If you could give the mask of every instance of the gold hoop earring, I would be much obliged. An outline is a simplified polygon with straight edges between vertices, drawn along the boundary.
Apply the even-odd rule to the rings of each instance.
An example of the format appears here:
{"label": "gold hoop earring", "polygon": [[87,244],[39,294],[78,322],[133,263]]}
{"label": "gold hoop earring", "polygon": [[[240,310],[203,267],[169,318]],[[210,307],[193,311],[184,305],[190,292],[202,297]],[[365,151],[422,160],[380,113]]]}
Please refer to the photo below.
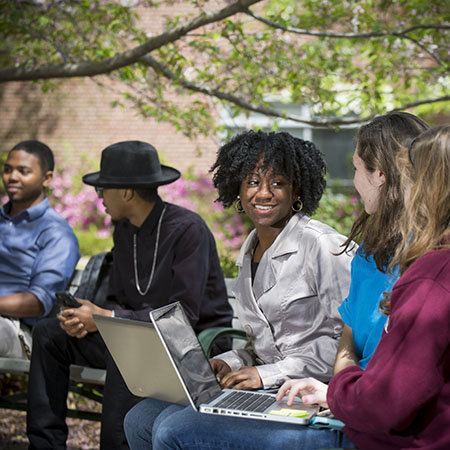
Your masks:
{"label": "gold hoop earring", "polygon": [[292,208],[291,206],[292,211],[296,213],[301,211],[303,208],[303,204],[300,197],[298,197],[296,201],[293,203]]}
{"label": "gold hoop earring", "polygon": [[244,211],[241,200],[239,195],[238,194],[235,204],[234,202],[234,207],[237,212],[239,213],[243,213]]}

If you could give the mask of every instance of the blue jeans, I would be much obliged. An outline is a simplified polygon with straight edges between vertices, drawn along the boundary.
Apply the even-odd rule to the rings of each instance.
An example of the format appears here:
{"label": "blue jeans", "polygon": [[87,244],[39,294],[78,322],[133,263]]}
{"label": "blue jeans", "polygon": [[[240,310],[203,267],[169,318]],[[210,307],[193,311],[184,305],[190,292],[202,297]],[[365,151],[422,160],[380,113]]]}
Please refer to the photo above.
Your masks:
{"label": "blue jeans", "polygon": [[185,407],[179,405],[150,398],[146,398],[138,403],[131,409],[127,413],[124,420],[124,428],[126,437],[129,445],[132,450],[152,449],[152,430],[154,421],[163,410],[172,405],[177,409],[174,410],[182,409]]}
{"label": "blue jeans", "polygon": [[[355,448],[354,444],[341,432],[327,429],[320,430],[298,425],[262,420],[238,418],[198,413],[190,406],[183,408],[177,405],[165,409],[154,422],[152,433],[153,437],[153,446],[155,450],[172,449],[178,449],[189,450],[193,449],[212,450],[252,450],[271,449],[275,450],[296,449],[315,450],[323,448]],[[142,447],[130,447],[134,450]]]}

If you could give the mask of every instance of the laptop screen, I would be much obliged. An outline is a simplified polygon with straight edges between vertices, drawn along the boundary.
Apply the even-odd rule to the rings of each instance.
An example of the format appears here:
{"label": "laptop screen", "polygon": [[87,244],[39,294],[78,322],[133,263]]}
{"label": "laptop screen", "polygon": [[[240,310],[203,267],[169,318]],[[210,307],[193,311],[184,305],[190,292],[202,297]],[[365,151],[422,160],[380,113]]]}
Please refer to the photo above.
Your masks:
{"label": "laptop screen", "polygon": [[208,360],[182,308],[181,304],[178,302],[153,311],[152,310],[151,314],[155,327],[159,332],[174,363],[193,402],[197,408],[202,404],[207,403],[213,398],[219,395],[222,391]]}

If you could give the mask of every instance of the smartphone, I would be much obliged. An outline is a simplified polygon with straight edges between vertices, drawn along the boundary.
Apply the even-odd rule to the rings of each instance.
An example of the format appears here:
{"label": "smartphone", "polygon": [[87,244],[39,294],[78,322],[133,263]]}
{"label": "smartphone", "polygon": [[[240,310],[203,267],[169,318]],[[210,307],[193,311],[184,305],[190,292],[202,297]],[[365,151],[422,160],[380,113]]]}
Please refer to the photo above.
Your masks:
{"label": "smartphone", "polygon": [[57,298],[64,306],[72,308],[77,308],[81,306],[81,305],[69,291],[60,291],[55,293],[56,298]]}

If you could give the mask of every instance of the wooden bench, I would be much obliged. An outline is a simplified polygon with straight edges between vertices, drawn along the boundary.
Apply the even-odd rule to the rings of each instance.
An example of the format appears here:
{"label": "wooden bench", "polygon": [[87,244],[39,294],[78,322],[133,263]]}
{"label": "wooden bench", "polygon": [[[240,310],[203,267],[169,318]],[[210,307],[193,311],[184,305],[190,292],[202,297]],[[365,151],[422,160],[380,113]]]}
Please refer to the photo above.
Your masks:
{"label": "wooden bench", "polygon": [[[75,365],[70,365],[70,374],[69,391],[98,402],[102,403],[102,391],[105,381],[106,372],[105,370]],[[245,333],[239,323],[238,319],[234,316],[232,325],[234,328],[217,327],[204,330],[199,334],[199,339],[205,352],[208,356],[215,339],[224,336],[229,336],[242,340],[246,340]],[[30,361],[22,359],[0,357],[0,373],[6,373],[23,376],[25,380],[28,375],[30,366]],[[0,408],[19,410],[26,410],[26,403],[27,395],[26,391],[0,396]],[[67,414],[70,417],[99,421],[102,413],[69,408]],[[74,294],[80,283],[82,271],[76,271],[71,281],[69,289]],[[234,283],[235,279],[226,279],[228,298],[234,312],[235,299],[231,292],[232,287]],[[239,347],[239,343],[235,343],[233,347]]]}
{"label": "wooden bench", "polygon": [[[70,365],[70,372],[69,391],[98,402],[102,401],[101,391],[105,382],[106,372],[105,370],[75,365]],[[24,359],[0,357],[0,373],[5,373],[23,376],[25,382],[29,373],[30,361]],[[7,395],[0,396],[0,408],[19,410],[26,410],[27,392],[18,392]],[[101,413],[69,408],[67,415],[70,417],[99,421],[101,418]],[[70,293],[75,293],[80,284],[82,274],[82,270],[76,270],[72,278],[69,287]]]}

